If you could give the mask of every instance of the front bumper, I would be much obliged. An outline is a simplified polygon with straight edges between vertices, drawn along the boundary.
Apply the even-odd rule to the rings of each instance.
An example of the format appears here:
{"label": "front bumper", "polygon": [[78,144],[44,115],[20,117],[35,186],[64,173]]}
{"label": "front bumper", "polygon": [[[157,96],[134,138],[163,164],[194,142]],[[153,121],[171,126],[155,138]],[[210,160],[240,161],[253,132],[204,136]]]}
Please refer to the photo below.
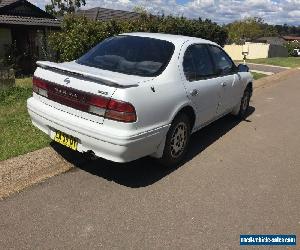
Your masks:
{"label": "front bumper", "polygon": [[28,111],[34,125],[48,135],[53,139],[57,130],[61,131],[78,139],[78,152],[86,152],[91,150],[98,156],[102,158],[116,162],[128,162],[148,155],[155,154],[163,142],[169,127],[168,125],[149,131],[143,132],[139,132],[125,136],[118,136],[119,130],[82,118],[55,108],[32,97],[27,100],[27,105]]}

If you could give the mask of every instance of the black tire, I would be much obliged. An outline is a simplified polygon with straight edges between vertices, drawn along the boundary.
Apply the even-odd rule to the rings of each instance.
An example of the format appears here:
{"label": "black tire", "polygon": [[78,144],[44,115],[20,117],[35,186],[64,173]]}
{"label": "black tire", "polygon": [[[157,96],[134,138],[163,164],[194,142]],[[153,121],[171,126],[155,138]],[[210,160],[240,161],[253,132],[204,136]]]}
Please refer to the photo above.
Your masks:
{"label": "black tire", "polygon": [[243,97],[242,97],[239,111],[238,115],[237,115],[239,119],[245,119],[247,117],[247,113],[249,108],[249,104],[251,96],[251,91],[249,87],[248,86],[244,92]]}
{"label": "black tire", "polygon": [[165,166],[170,167],[178,165],[183,159],[186,153],[189,143],[191,132],[191,123],[189,118],[186,114],[182,113],[177,115],[173,121],[171,126],[167,134],[166,139],[163,155],[159,160],[160,163]]}

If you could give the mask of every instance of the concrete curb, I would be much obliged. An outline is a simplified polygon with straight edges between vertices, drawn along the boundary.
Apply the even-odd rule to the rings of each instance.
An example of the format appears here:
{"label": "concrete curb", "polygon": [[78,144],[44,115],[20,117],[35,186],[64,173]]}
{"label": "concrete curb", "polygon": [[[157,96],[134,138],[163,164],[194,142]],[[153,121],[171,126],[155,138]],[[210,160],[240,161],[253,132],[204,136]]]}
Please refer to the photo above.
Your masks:
{"label": "concrete curb", "polygon": [[[257,63],[253,63],[246,61],[246,65],[249,65],[247,64],[251,65],[260,66],[264,66],[274,68],[290,69],[292,69],[291,67],[281,66],[269,64]],[[244,64],[244,62],[242,61],[235,61],[236,64]]]}
{"label": "concrete curb", "polygon": [[257,70],[250,70],[250,72],[259,73],[267,75],[272,75],[276,73],[263,71]]}
{"label": "concrete curb", "polygon": [[48,178],[65,172],[69,170],[74,167],[74,166],[57,153],[52,147],[47,147],[42,149],[32,152],[0,162],[0,200],[16,192],[18,192],[26,188],[42,181]]}
{"label": "concrete curb", "polygon": [[287,69],[291,69],[291,67],[280,66],[276,65],[267,64],[257,63],[246,62],[246,64],[255,65],[259,66],[263,66],[277,68]]}
{"label": "concrete curb", "polygon": [[294,68],[292,69],[291,69],[281,72],[268,76],[262,78],[254,81],[254,89],[262,88],[266,86],[267,85],[271,85],[269,84],[274,83],[279,80],[283,80],[286,79],[299,72],[299,69],[295,68]]}

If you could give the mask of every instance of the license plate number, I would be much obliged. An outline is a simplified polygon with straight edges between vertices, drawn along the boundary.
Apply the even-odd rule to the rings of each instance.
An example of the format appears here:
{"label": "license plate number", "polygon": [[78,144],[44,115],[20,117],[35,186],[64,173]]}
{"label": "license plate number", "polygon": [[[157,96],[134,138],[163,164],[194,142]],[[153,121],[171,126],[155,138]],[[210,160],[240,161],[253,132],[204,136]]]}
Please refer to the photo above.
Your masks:
{"label": "license plate number", "polygon": [[77,139],[71,136],[59,131],[56,131],[55,135],[54,140],[55,141],[67,147],[72,149],[73,150],[77,150],[78,143]]}

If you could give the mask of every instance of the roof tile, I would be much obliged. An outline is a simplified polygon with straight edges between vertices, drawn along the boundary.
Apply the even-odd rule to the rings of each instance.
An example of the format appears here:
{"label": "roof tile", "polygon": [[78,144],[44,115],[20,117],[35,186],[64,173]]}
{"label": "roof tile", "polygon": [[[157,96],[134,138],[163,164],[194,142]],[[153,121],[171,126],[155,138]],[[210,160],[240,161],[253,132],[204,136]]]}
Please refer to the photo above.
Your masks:
{"label": "roof tile", "polygon": [[140,17],[140,14],[135,12],[126,11],[120,10],[109,9],[98,7],[94,8],[85,10],[77,10],[76,15],[86,16],[88,19],[102,21],[117,20],[121,20],[136,19]]}
{"label": "roof tile", "polygon": [[60,21],[56,19],[43,18],[31,17],[16,16],[4,15],[0,15],[0,24],[10,24],[19,25],[38,26],[58,27],[60,27]]}
{"label": "roof tile", "polygon": [[0,8],[14,3],[18,1],[21,1],[19,0],[0,0]]}

